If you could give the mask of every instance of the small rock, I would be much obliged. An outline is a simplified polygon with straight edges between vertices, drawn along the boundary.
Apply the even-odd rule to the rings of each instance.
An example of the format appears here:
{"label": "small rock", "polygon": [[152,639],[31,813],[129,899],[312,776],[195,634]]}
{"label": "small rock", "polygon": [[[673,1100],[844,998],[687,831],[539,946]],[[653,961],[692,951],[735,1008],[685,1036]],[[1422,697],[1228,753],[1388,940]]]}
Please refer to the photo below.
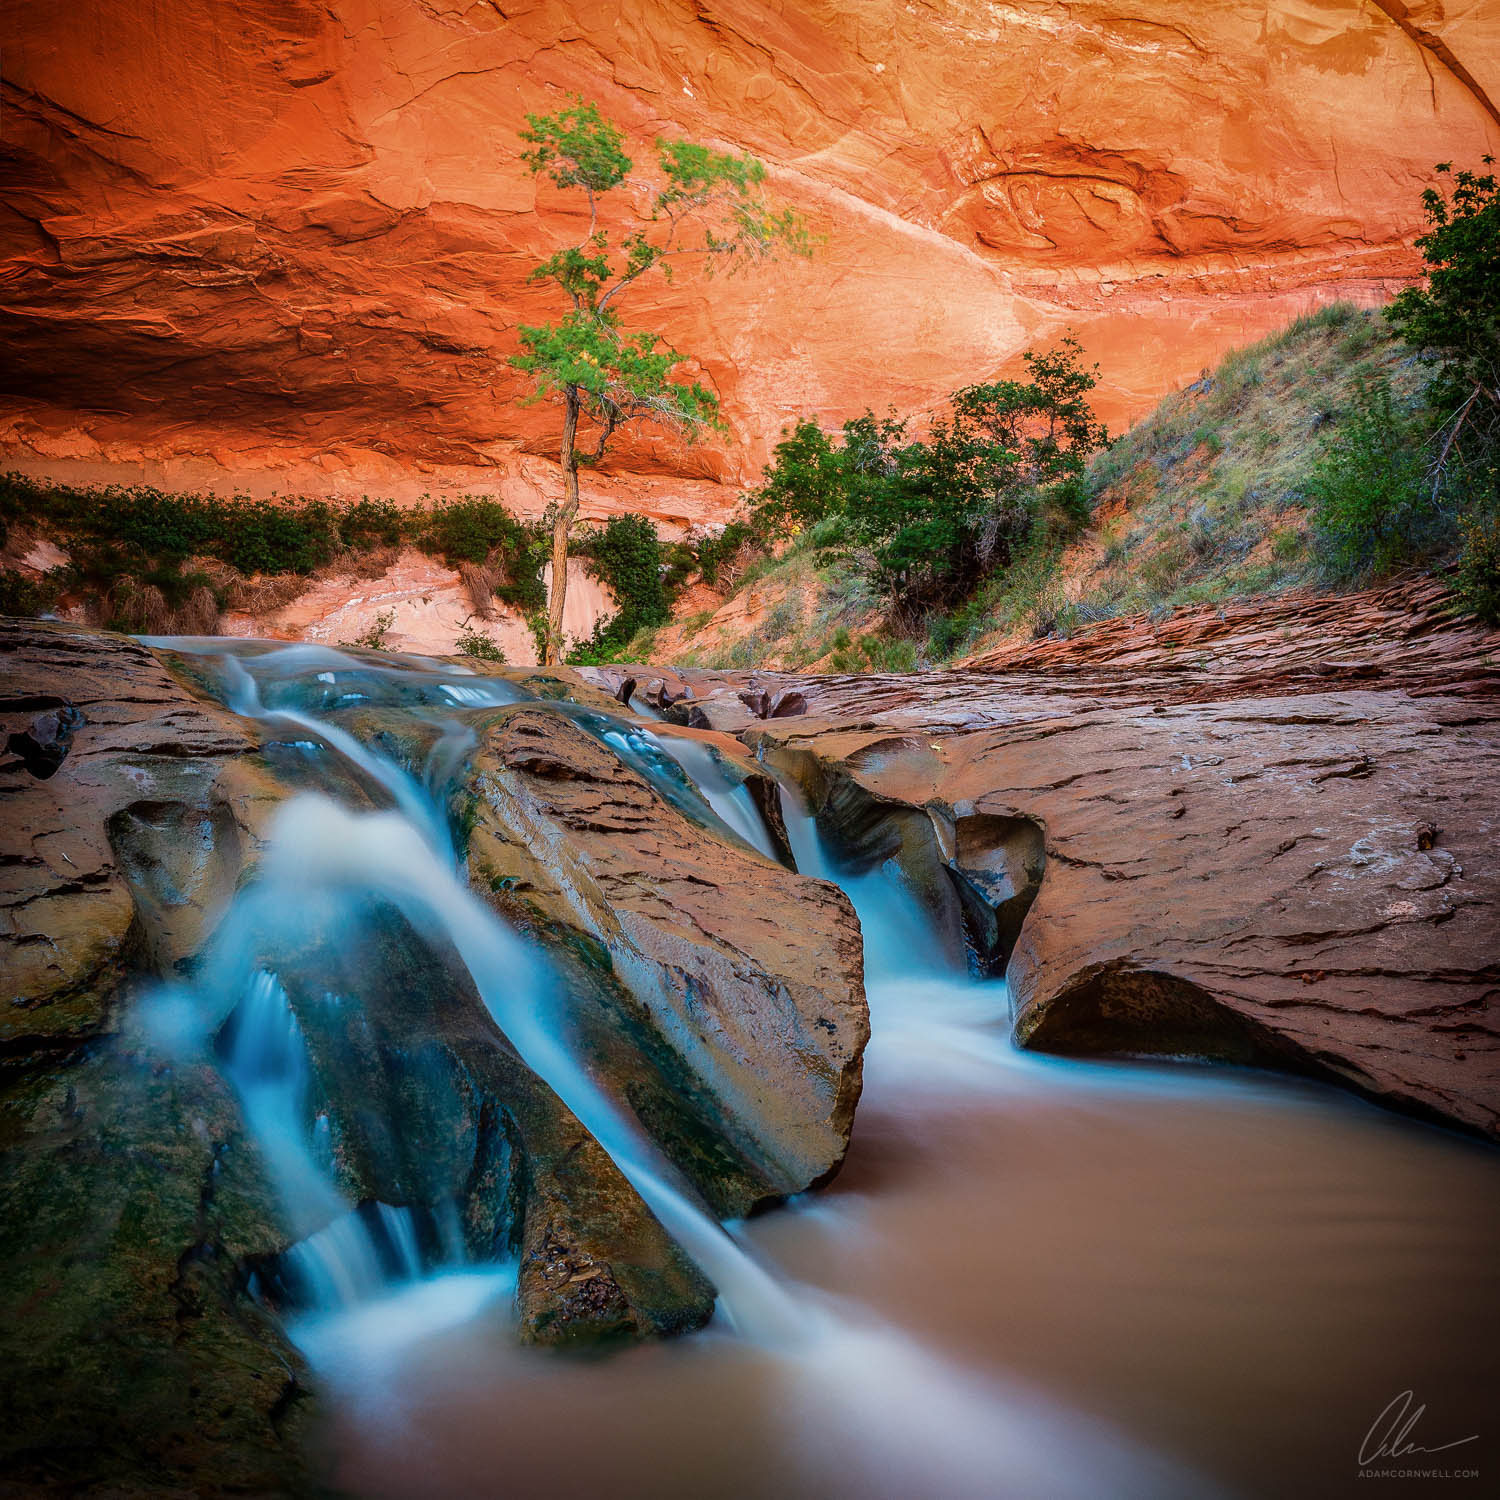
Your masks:
{"label": "small rock", "polygon": [[51,778],[61,766],[69,753],[75,733],[87,722],[83,713],[71,705],[66,705],[55,710],[39,715],[27,730],[10,734],[6,749],[19,757],[32,776],[44,780]]}

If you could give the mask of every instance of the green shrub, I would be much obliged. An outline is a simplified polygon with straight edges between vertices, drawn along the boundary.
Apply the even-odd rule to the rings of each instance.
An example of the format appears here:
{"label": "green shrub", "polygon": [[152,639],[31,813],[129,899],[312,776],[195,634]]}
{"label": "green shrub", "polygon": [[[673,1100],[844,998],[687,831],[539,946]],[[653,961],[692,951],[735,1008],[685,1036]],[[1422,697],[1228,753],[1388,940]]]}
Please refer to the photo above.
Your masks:
{"label": "green shrub", "polygon": [[346,647],[360,647],[378,650],[385,649],[387,635],[394,623],[395,613],[392,608],[377,613],[375,620],[366,630],[352,639],[339,641],[340,645]]}
{"label": "green shrub", "polygon": [[1355,580],[1382,575],[1404,563],[1429,555],[1451,536],[1451,515],[1435,503],[1423,483],[1424,469],[1420,426],[1396,407],[1388,380],[1360,387],[1354,406],[1332,443],[1315,465],[1308,492],[1316,551],[1326,573],[1336,580]]}
{"label": "green shrub", "polygon": [[185,559],[197,555],[222,561],[245,575],[307,574],[334,561],[343,550],[367,551],[411,540],[455,566],[461,562],[490,566],[503,576],[495,595],[524,612],[546,603],[540,570],[547,557],[547,539],[539,527],[516,520],[497,499],[470,497],[441,502],[430,509],[403,510],[388,499],[331,500],[292,496],[260,499],[162,491],[149,486],[78,487],[40,482],[12,472],[0,479],[0,528],[16,522],[38,525],[63,541],[71,553],[76,583],[105,597],[113,591],[133,598],[155,588],[175,610],[209,581],[199,573],[183,574]]}
{"label": "green shrub", "polygon": [[701,571],[696,547],[692,543],[680,540],[662,544],[662,585],[669,601],[673,600],[694,573]]}
{"label": "green shrub", "polygon": [[737,556],[745,546],[758,540],[759,534],[756,525],[747,520],[734,520],[727,524],[719,535],[704,538],[697,544],[696,559],[703,581],[711,587],[718,583],[720,568]]}
{"label": "green shrub", "polygon": [[969,595],[988,571],[1009,565],[1033,537],[1039,515],[1049,508],[1068,526],[1088,511],[1087,491],[1083,481],[1088,455],[1107,441],[1106,431],[1094,419],[1086,397],[1097,382],[1097,372],[1081,367],[1081,346],[1068,337],[1054,350],[1023,355],[1029,378],[968,387],[953,394],[951,418],[936,423],[929,438],[891,448],[895,433],[866,419],[859,439],[868,452],[884,447],[885,458],[868,466],[880,481],[868,485],[846,512],[851,534],[873,552],[877,579],[892,601],[907,610],[954,603]]}
{"label": "green shrub", "polygon": [[56,600],[56,590],[45,581],[38,583],[17,570],[0,570],[0,616],[36,617],[50,609]]}
{"label": "green shrub", "polygon": [[476,659],[505,664],[506,658],[503,649],[492,638],[479,632],[472,627],[465,627],[461,632],[455,644],[456,652]]}
{"label": "green shrub", "polygon": [[403,512],[392,500],[363,498],[349,505],[338,517],[338,531],[344,546],[354,550],[372,550],[377,547],[398,546],[415,522],[421,522],[421,513]]}
{"label": "green shrub", "polygon": [[1023,354],[1026,378],[965,387],[951,395],[949,412],[924,439],[908,440],[904,421],[867,413],[846,423],[838,445],[811,418],[802,421],[778,444],[763,485],[750,499],[752,522],[766,537],[810,535],[819,547],[867,554],[876,586],[908,617],[962,601],[994,568],[1007,566],[1035,534],[1069,536],[1088,520],[1092,492],[1084,477],[1088,457],[1108,440],[1086,399],[1097,382],[1097,369],[1084,368],[1080,344],[1066,337],[1052,350]]}
{"label": "green shrub", "polygon": [[1466,609],[1487,623],[1500,624],[1500,509],[1487,508],[1464,517],[1460,524],[1463,545],[1459,567],[1457,592]]}
{"label": "green shrub", "polygon": [[[328,563],[334,555],[339,541],[335,508],[326,502],[317,500],[246,500],[224,507],[216,519],[220,535],[200,540],[190,551],[208,551],[246,575],[284,573],[307,574]],[[201,497],[168,497],[194,499]]]}
{"label": "green shrub", "polygon": [[655,524],[643,516],[627,515],[612,518],[604,527],[585,533],[575,545],[575,552],[585,557],[590,573],[611,589],[619,609],[608,621],[600,621],[589,641],[578,645],[568,654],[569,663],[585,664],[615,659],[614,654],[642,629],[666,623],[670,617],[670,605],[663,578],[662,550]]}
{"label": "green shrub", "polygon": [[982,628],[986,612],[983,602],[977,598],[972,598],[951,611],[937,613],[929,618],[927,630],[926,654],[935,661],[945,661],[955,656],[976,637]]}
{"label": "green shrub", "polygon": [[915,671],[917,664],[916,643],[903,637],[884,634],[873,634],[851,641],[847,630],[835,634],[833,650],[829,658],[829,669],[835,673],[852,674],[871,672],[903,674]]}
{"label": "green shrub", "polygon": [[765,467],[765,482],[750,498],[753,525],[759,533],[769,537],[796,536],[845,504],[847,467],[828,436],[814,419],[802,418],[789,432],[784,429],[781,440],[774,448],[772,462]]}
{"label": "green shrub", "polygon": [[463,562],[493,567],[504,576],[494,592],[502,602],[525,614],[545,607],[546,592],[540,573],[549,556],[549,541],[543,527],[518,521],[498,499],[465,496],[433,505],[416,540],[425,550],[442,556],[451,567]]}
{"label": "green shrub", "polygon": [[[1500,420],[1500,184],[1494,175],[1454,170],[1446,162],[1435,169],[1452,185],[1448,195],[1431,187],[1422,196],[1430,230],[1415,242],[1425,257],[1428,284],[1405,289],[1395,300],[1386,314],[1408,344],[1436,371],[1429,393],[1437,415],[1450,422],[1462,421],[1457,441],[1493,452],[1500,439],[1495,427]],[[1495,158],[1485,155],[1484,165],[1492,166]]]}

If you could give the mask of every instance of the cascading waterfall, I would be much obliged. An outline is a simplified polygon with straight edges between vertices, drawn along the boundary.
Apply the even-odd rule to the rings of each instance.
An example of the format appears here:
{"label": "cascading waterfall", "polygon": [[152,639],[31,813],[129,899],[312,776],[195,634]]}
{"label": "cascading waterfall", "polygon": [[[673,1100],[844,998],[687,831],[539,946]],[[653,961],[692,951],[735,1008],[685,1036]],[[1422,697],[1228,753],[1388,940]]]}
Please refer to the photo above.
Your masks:
{"label": "cascading waterfall", "polygon": [[[213,984],[221,991],[246,983],[249,1024],[236,1028],[264,1050],[263,1028],[283,1037],[273,1086],[246,1095],[247,1118],[273,1166],[294,1222],[330,1218],[328,1207],[342,1201],[316,1161],[301,1115],[306,1086],[305,1048],[284,991],[265,973],[238,978],[248,967],[247,934],[274,910],[302,910],[310,900],[343,893],[381,897],[424,930],[444,933],[468,969],[482,1000],[513,1046],[596,1138],[663,1224],[712,1280],[732,1325],[763,1340],[793,1339],[802,1326],[779,1286],[702,1207],[670,1162],[596,1085],[563,1040],[567,1026],[546,961],[517,938],[458,878],[439,794],[474,736],[466,724],[450,723],[429,761],[438,768],[425,786],[340,727],[292,709],[265,704],[257,677],[236,655],[222,656],[230,707],[248,717],[294,725],[316,736],[388,793],[397,807],[390,813],[354,814],[320,794],[302,795],[278,809],[255,890],[220,933]],[[311,1259],[309,1279],[322,1305],[344,1305],[384,1283],[367,1272],[379,1259],[361,1241],[360,1221],[347,1211],[298,1245],[298,1260]],[[369,671],[365,665],[325,648],[292,647],[263,654],[251,663],[272,673],[312,669],[331,688],[338,670]],[[514,702],[521,696],[506,683],[487,680],[448,694],[472,709]],[[646,752],[660,748],[629,745],[632,760],[656,781],[663,773]],[[599,736],[607,743],[633,733],[615,720]],[[319,1264],[330,1252],[340,1260],[331,1272]]]}
{"label": "cascading waterfall", "polygon": [[310,1138],[303,1125],[310,1074],[304,1038],[285,991],[275,976],[261,969],[251,974],[229,1022],[231,1037],[222,1070],[239,1095],[246,1122],[265,1156],[295,1235],[307,1235],[348,1210],[317,1155],[315,1135]]}
{"label": "cascading waterfall", "polygon": [[333,1178],[325,1115],[319,1116],[310,1131],[305,1121],[311,1073],[304,1037],[286,991],[275,975],[259,968],[250,973],[227,1024],[222,1069],[239,1096],[245,1120],[266,1161],[295,1241],[286,1258],[303,1300],[321,1308],[348,1307],[377,1295],[392,1280],[414,1280],[423,1270],[410,1210],[382,1203],[374,1206],[387,1248],[386,1256],[361,1213],[341,1195]]}
{"label": "cascading waterfall", "polygon": [[689,737],[653,732],[649,738],[678,764],[723,823],[755,850],[774,860],[779,857],[759,810],[744,783],[733,781],[725,772],[710,747]]}
{"label": "cascading waterfall", "polygon": [[1015,1075],[1016,1049],[1009,1043],[1009,997],[1003,980],[977,981],[953,965],[932,939],[929,924],[897,872],[880,866],[855,874],[836,870],[824,847],[815,822],[795,785],[781,782],[782,819],[798,870],[841,885],[855,907],[864,937],[866,992],[872,1019],[872,1044],[899,1059],[908,1071],[926,1072],[935,1079],[956,1072],[994,1080]]}
{"label": "cascading waterfall", "polygon": [[[297,1241],[287,1259],[322,1315],[293,1329],[314,1361],[352,1388],[398,1368],[366,1357],[373,1348],[390,1351],[469,1319],[515,1281],[511,1267],[463,1271],[424,1264],[410,1213],[386,1203],[356,1209],[336,1189],[327,1115],[308,1120],[309,1067],[306,1044],[285,990],[263,962],[264,942],[294,915],[372,898],[396,908],[415,929],[452,947],[507,1040],[598,1141],[670,1234],[715,1284],[722,1319],[744,1350],[774,1370],[786,1427],[810,1455],[832,1443],[866,1494],[908,1495],[926,1484],[953,1498],[994,1494],[996,1449],[1006,1454],[1007,1484],[1015,1494],[1090,1497],[1100,1471],[1111,1474],[1112,1494],[1156,1499],[1206,1490],[1097,1429],[1085,1434],[1048,1403],[942,1360],[867,1311],[777,1276],[711,1215],[626,1109],[601,1088],[570,1043],[566,998],[546,961],[470,891],[458,872],[442,806],[474,737],[461,715],[525,697],[510,684],[485,678],[454,682],[454,669],[438,662],[419,669],[378,666],[326,648],[284,647],[239,658],[217,645],[235,711],[305,731],[387,794],[392,810],[354,813],[320,792],[302,794],[277,810],[256,883],[237,898],[194,985],[204,1012],[233,1015],[221,1046],[224,1068],[277,1181]],[[775,847],[753,802],[701,743],[566,705],[537,705],[569,714],[702,823],[775,859]],[[911,959],[925,949],[919,912],[887,874],[839,878],[866,924],[872,997],[894,1014],[910,981],[973,995],[963,979]],[[359,702],[371,685],[409,691],[440,732],[420,781],[338,725],[277,700],[267,689],[313,678],[327,712]],[[801,800],[787,788],[783,812],[798,869],[835,879]],[[711,1351],[722,1333],[692,1341]]]}
{"label": "cascading waterfall", "polygon": [[603,1093],[565,1041],[567,1021],[545,959],[519,939],[435,855],[413,827],[399,814],[352,814],[327,799],[309,796],[293,800],[278,812],[262,877],[295,898],[299,887],[355,890],[384,898],[422,929],[444,933],[468,970],[483,1003],[526,1064],[546,1082],[603,1147],[667,1229],[712,1280],[735,1327],[767,1340],[794,1336],[798,1324],[778,1286],[693,1199],[676,1172],[627,1115]]}

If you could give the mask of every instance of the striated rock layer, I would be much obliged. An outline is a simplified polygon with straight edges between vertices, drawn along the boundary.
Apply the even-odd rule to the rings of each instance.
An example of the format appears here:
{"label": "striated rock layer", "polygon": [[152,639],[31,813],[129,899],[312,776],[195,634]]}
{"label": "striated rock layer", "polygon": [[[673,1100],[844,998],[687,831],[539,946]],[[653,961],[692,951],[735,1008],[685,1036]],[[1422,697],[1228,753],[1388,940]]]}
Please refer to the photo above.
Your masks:
{"label": "striated rock layer", "polygon": [[820,259],[745,278],[654,289],[636,307],[694,355],[722,395],[735,441],[686,451],[640,436],[585,484],[589,513],[635,508],[679,527],[721,519],[788,416],[930,406],[957,385],[1014,367],[1020,350],[1072,326],[1105,368],[1102,414],[1117,427],[1224,350],[1335,294],[1376,301],[1413,274],[1418,194],[1434,163],[1500,150],[1500,26],[1490,5],[1319,0],[1134,0],[907,5],[894,0],[751,1],[727,11],[668,0],[495,6],[435,0],[248,0],[229,15],[213,0],[82,0],[64,11],[42,0],[8,5],[0,192],[0,319],[9,358],[0,377],[0,440],[13,465],[78,478],[145,477],[175,485],[393,493],[492,488],[533,514],[557,491],[552,412],[516,406],[515,327],[549,309],[524,277],[533,258],[581,227],[554,192],[537,192],[517,159],[520,117],[582,91],[627,125],[638,154],[658,132],[687,132],[762,155],[778,190],[829,236]]}
{"label": "striated rock layer", "polygon": [[[855,678],[628,670],[673,716],[735,729],[770,762],[800,778],[836,849],[855,867],[895,857],[930,905],[938,936],[966,934],[981,961],[1008,973],[1019,1043],[1060,1052],[1182,1055],[1265,1064],[1327,1077],[1401,1108],[1500,1137],[1500,664],[1500,634],[1445,615],[1432,584],[1349,598],[1292,600],[1189,613],[1168,622],[1112,621],[1074,638],[996,654],[989,671]],[[611,687],[628,669],[584,669]]]}

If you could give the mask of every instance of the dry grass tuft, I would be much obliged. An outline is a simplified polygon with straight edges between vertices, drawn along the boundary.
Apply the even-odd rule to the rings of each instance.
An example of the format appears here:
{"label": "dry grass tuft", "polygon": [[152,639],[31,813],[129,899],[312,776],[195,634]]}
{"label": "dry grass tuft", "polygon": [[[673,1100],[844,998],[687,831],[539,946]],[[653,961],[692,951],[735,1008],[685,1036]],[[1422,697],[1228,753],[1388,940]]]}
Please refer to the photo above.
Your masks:
{"label": "dry grass tuft", "polygon": [[226,592],[226,608],[259,616],[271,613],[301,596],[308,588],[308,580],[300,575],[290,574],[240,580],[230,585]]}
{"label": "dry grass tuft", "polygon": [[497,571],[487,564],[481,565],[461,560],[458,564],[458,573],[475,612],[481,620],[493,619],[495,611],[495,589],[500,580]]}
{"label": "dry grass tuft", "polygon": [[192,590],[184,604],[172,613],[170,633],[182,635],[211,635],[217,633],[219,621],[219,606],[213,590],[204,585],[199,585]]}
{"label": "dry grass tuft", "polygon": [[365,580],[371,580],[383,576],[398,559],[401,548],[394,546],[385,546],[366,550],[346,552],[327,568],[320,571],[317,576],[339,575]]}
{"label": "dry grass tuft", "polygon": [[121,579],[109,596],[107,611],[123,629],[134,634],[160,635],[170,633],[171,613],[166,598],[160,589],[154,585],[137,586],[131,579]]}

